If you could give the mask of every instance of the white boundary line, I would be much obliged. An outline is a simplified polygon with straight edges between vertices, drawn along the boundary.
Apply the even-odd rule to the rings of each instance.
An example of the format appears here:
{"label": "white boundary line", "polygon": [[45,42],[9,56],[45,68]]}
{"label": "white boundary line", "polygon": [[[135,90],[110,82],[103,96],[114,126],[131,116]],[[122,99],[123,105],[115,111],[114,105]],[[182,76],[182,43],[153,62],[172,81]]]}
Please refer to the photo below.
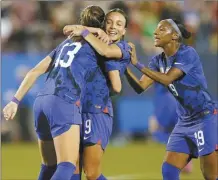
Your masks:
{"label": "white boundary line", "polygon": [[[126,174],[114,176],[110,176],[106,178],[108,178],[108,180],[162,180],[161,178],[157,178],[157,174],[155,173],[148,173],[144,174]],[[183,180],[193,180],[193,178],[189,177],[185,177],[187,178],[183,178]]]}

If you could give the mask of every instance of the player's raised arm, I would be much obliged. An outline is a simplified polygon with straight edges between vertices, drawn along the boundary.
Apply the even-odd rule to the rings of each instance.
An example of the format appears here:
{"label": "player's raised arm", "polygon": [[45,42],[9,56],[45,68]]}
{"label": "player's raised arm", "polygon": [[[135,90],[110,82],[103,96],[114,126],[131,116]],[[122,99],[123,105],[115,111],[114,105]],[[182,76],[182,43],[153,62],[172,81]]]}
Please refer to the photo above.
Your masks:
{"label": "player's raised arm", "polygon": [[[177,79],[183,75],[183,71],[182,71],[178,68],[174,67],[169,70],[167,74],[166,74],[159,72],[155,71],[153,67],[148,68],[144,66],[144,65],[139,62],[138,61],[136,54],[135,48],[134,44],[130,43],[128,43],[131,48],[130,55],[131,53],[131,63],[144,74],[151,79],[160,83],[166,86],[167,86],[173,82],[173,81]],[[152,64],[152,61],[151,62]]]}
{"label": "player's raised arm", "polygon": [[21,84],[13,98],[11,102],[10,102],[4,107],[3,112],[4,116],[6,120],[13,119],[17,111],[18,105],[24,96],[33,85],[39,76],[45,73],[46,73],[47,69],[48,69],[52,59],[50,59],[52,58],[48,56],[45,58],[40,62],[32,69],[28,72]]}
{"label": "player's raised arm", "polygon": [[[103,36],[104,33],[104,36],[107,36],[106,33],[99,29],[95,31],[94,28],[90,29],[83,26],[78,26],[77,24],[77,27],[72,29],[71,33],[70,34],[72,36],[81,36],[97,51],[100,55],[105,57],[107,58],[111,58],[118,59],[122,58],[122,52],[120,48],[115,44],[111,44],[109,45],[101,40],[104,38],[100,38]],[[99,38],[97,37],[90,32],[97,33],[101,37]],[[70,33],[66,33],[68,34]]]}
{"label": "player's raised arm", "polygon": [[[145,75],[142,76],[140,80],[136,77],[130,69],[131,68],[127,68],[126,72],[125,73],[126,76],[129,83],[134,90],[139,94],[146,90],[148,88],[152,85],[154,81],[152,79]],[[130,52],[129,50],[131,57],[131,61],[133,64],[133,62],[137,63],[138,61],[136,53],[135,45],[134,44],[129,42],[130,43],[128,43],[131,48]]]}
{"label": "player's raised arm", "polygon": [[140,80],[136,77],[130,69],[131,68],[127,68],[126,72],[125,73],[127,79],[132,88],[139,94],[140,94],[144,91],[146,90],[153,84],[154,80],[153,80],[147,76],[145,75],[142,76]]}
{"label": "player's raised arm", "polygon": [[100,28],[88,27],[89,26],[75,25],[66,25],[63,29],[63,31],[64,35],[69,36],[71,37],[77,29],[83,28],[84,30],[84,28],[91,32],[93,34],[99,39],[103,42],[107,44],[109,44],[110,40],[109,36]]}

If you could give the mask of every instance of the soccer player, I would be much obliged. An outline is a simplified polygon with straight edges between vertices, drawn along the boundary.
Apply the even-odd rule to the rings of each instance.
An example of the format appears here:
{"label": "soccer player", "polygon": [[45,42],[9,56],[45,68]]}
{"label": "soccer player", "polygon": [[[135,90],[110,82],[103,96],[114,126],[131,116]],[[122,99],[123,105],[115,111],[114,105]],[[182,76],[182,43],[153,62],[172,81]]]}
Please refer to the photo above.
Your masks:
{"label": "soccer player", "polygon": [[[96,53],[90,45],[82,40],[82,38],[68,38],[63,42],[35,67],[29,71],[11,102],[2,110],[6,119],[6,120],[13,119],[17,111],[19,102],[21,101],[23,97],[32,86],[38,77],[43,74],[48,73],[48,76],[43,89],[38,94],[34,104],[35,126],[36,132],[38,136],[38,140],[40,152],[42,159],[41,171],[38,180],[70,180],[75,170],[75,167],[78,156],[80,139],[80,126],[82,122],[79,104],[84,87],[84,83],[87,79],[86,75],[89,73],[90,69],[97,69],[98,66],[95,60],[97,58]],[[105,16],[104,10],[97,6],[89,6],[82,11],[81,16],[81,24],[86,26],[101,27]]]}
{"label": "soccer player", "polygon": [[217,141],[217,111],[215,108],[215,104],[207,90],[207,85],[200,59],[194,48],[182,44],[182,39],[191,37],[191,33],[187,31],[183,25],[171,19],[167,19],[159,22],[159,23],[154,33],[154,43],[156,47],[161,47],[164,52],[156,56],[150,61],[148,68],[138,62],[135,52],[133,43],[131,45],[133,50],[131,60],[133,65],[134,65],[144,74],[140,81],[128,69],[127,76],[130,82],[138,92],[141,92],[148,88],[155,81],[165,85],[173,95],[177,101],[177,106],[178,122],[168,140],[166,157],[162,166],[162,175],[164,180],[178,180],[180,172],[191,159],[192,158],[200,157],[201,168],[204,178],[208,180],[215,180],[217,177],[217,158],[215,150]]}
{"label": "soccer player", "polygon": [[[99,87],[100,86],[90,82],[90,88],[87,92],[82,103],[84,106],[82,115],[83,121],[83,138],[81,141],[84,146],[83,161],[83,165],[84,171],[88,180],[103,180],[107,179],[101,174],[101,162],[104,151],[108,143],[111,134],[112,128],[112,109],[111,100],[106,101],[104,96],[98,96],[104,100],[101,104],[94,103],[96,98],[95,92],[96,86]],[[127,25],[127,19],[126,15],[122,10],[118,9],[112,9],[106,14],[105,21],[105,31],[111,40],[111,45],[104,43],[92,34],[93,33],[101,36],[101,39],[104,39],[104,32],[100,29],[79,26],[77,25],[69,25],[64,28],[64,33],[68,35],[70,34],[76,36],[87,33],[87,36],[83,38],[92,45],[100,55],[105,57],[99,57],[100,61],[98,62],[103,63],[102,59],[107,60],[105,63],[105,70],[103,67],[103,72],[108,72],[108,77],[106,73],[106,79],[111,76],[112,71],[113,72],[119,75],[123,75],[127,66],[130,61],[129,46],[127,42],[122,39],[125,34]],[[112,86],[117,85],[118,93],[121,89],[120,78],[119,80],[112,82]],[[79,175],[76,176],[72,177],[72,180],[79,180]]]}

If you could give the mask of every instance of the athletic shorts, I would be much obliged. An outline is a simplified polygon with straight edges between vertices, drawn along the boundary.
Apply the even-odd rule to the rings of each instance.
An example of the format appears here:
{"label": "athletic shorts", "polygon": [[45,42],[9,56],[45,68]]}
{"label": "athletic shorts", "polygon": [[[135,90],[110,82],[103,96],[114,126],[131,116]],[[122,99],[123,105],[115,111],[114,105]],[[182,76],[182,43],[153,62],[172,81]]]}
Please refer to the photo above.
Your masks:
{"label": "athletic shorts", "polygon": [[174,129],[169,138],[167,146],[167,151],[171,151],[176,152],[183,153],[191,155],[191,157],[195,158],[209,154],[215,151],[217,142],[217,115],[213,114],[209,114],[202,117],[190,126],[181,123],[181,122],[176,125]]}
{"label": "athletic shorts", "polygon": [[101,145],[103,150],[105,149],[109,142],[109,139],[111,135],[112,131],[113,121],[113,117],[106,113],[95,113],[97,114],[91,113],[82,113],[82,117],[81,136],[81,142],[83,146],[85,146],[89,144],[99,144]]}
{"label": "athletic shorts", "polygon": [[82,124],[82,120],[79,106],[75,104],[71,104],[65,101],[59,97],[54,95],[48,95],[44,96],[38,96],[35,101],[34,104],[34,111],[35,129],[39,139],[42,140],[51,140],[55,137],[62,134],[70,129],[71,125],[80,125]]}

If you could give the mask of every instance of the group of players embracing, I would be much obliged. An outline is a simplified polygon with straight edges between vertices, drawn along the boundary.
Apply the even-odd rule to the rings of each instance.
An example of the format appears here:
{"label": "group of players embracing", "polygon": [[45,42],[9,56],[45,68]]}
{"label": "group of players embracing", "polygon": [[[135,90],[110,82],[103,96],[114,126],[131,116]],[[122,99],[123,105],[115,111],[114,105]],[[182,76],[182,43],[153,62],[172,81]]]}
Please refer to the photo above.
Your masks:
{"label": "group of players embracing", "polygon": [[[106,178],[102,173],[101,167],[102,157],[111,135],[113,122],[113,110],[111,100],[111,96],[120,92],[122,88],[121,77],[125,75],[131,85],[137,93],[141,93],[155,82],[162,84],[170,91],[177,101],[178,122],[170,136],[167,146],[166,156],[162,165],[162,175],[164,180],[178,180],[180,172],[192,158],[200,157],[202,174],[206,180],[217,180],[217,161],[216,146],[218,140],[217,135],[217,112],[215,104],[207,91],[207,86],[199,56],[193,47],[183,45],[182,40],[190,37],[191,33],[186,30],[184,26],[175,20],[165,19],[159,22],[154,33],[154,45],[163,49],[162,53],[153,57],[147,67],[138,62],[134,44],[123,40],[127,29],[128,18],[122,9],[113,9],[106,13],[98,6],[88,6],[81,12],[79,25],[66,25],[62,32],[68,37],[47,56],[28,72],[13,98],[3,110],[4,117],[8,120],[13,119],[17,111],[20,102],[24,96],[33,85],[39,76],[46,74],[47,76],[44,86],[39,92],[34,103],[34,114],[35,128],[38,138],[38,142],[42,163],[38,179],[43,180],[81,180],[81,173],[83,169],[87,180],[105,180]],[[143,74],[140,80],[134,75],[128,67],[130,62]]]}

